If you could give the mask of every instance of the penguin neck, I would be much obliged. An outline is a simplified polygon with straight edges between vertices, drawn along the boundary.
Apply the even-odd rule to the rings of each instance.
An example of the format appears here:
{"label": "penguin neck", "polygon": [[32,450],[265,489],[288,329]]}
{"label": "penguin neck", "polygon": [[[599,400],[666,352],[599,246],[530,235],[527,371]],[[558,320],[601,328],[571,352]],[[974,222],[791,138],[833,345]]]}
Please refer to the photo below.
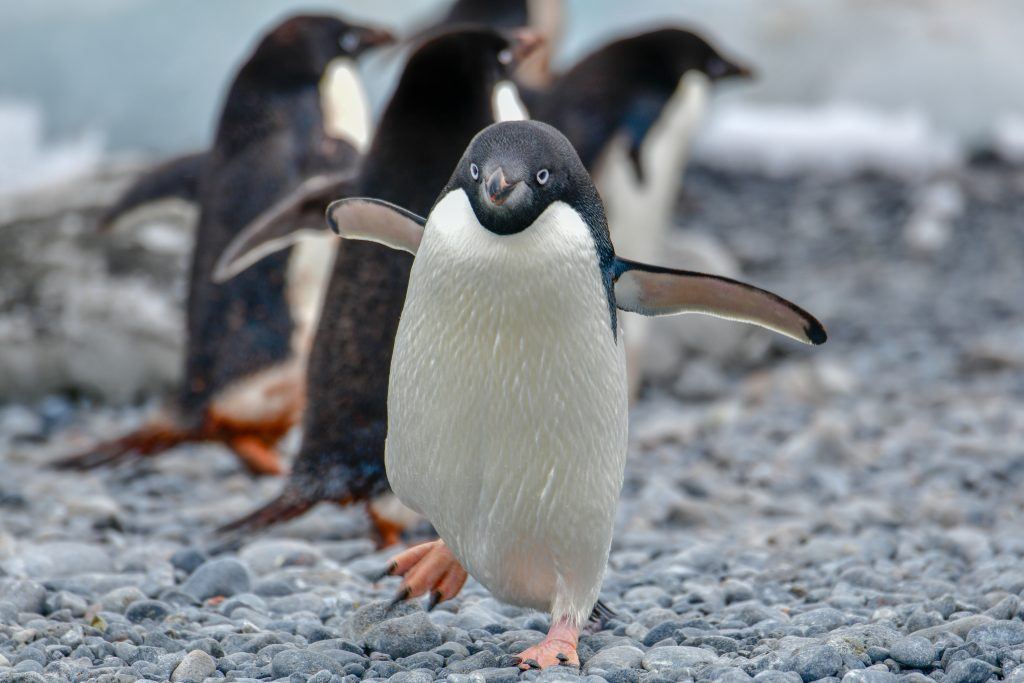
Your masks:
{"label": "penguin neck", "polygon": [[218,125],[215,146],[228,155],[236,154],[250,144],[266,139],[283,131],[290,131],[300,139],[313,140],[323,136],[323,118],[317,81],[290,84],[286,87],[279,87],[260,81],[255,82],[240,78],[232,87],[226,99]]}
{"label": "penguin neck", "polygon": [[365,151],[369,143],[370,133],[370,113],[366,93],[355,62],[350,57],[333,60],[319,83],[320,103],[324,116],[324,130],[328,136],[345,140],[361,152]]}

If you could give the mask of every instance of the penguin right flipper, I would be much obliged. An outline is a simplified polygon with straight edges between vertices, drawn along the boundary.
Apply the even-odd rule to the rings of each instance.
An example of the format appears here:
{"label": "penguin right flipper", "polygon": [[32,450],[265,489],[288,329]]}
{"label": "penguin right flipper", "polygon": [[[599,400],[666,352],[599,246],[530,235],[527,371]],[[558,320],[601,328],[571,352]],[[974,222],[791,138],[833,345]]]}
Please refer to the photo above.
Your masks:
{"label": "penguin right flipper", "polygon": [[177,157],[161,164],[141,175],[127,190],[114,205],[107,209],[100,218],[99,225],[101,230],[109,230],[121,217],[146,205],[164,200],[175,199],[193,203],[198,201],[199,185],[199,178],[209,156],[207,150]]}
{"label": "penguin right flipper", "polygon": [[695,272],[658,267],[616,258],[614,266],[614,292],[617,306],[622,310],[648,316],[656,316],[695,312],[760,326],[806,344],[819,345],[826,341],[827,334],[823,325],[809,313],[795,304],[771,292],[728,278]]}
{"label": "penguin right flipper", "polygon": [[374,242],[415,255],[422,239],[426,219],[412,212],[383,200],[362,197],[341,199],[334,202],[327,208],[327,220],[332,230],[342,238]]}
{"label": "penguin right flipper", "polygon": [[218,283],[225,282],[267,256],[290,246],[301,239],[305,231],[317,233],[325,229],[323,216],[326,207],[333,199],[352,193],[355,174],[350,172],[312,176],[265,211],[261,213],[230,242],[219,258],[211,278]]}

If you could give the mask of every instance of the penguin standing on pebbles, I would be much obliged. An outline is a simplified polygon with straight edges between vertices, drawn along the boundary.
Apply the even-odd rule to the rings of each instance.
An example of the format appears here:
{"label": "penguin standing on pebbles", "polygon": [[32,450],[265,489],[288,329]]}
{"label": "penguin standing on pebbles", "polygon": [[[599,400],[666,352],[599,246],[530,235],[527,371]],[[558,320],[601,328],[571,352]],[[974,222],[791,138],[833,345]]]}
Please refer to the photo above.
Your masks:
{"label": "penguin standing on pebbles", "polygon": [[188,157],[167,167],[172,179],[199,174],[196,190],[201,208],[189,284],[184,382],[175,402],[164,415],[131,434],[56,463],[59,468],[84,469],[139,456],[153,456],[184,442],[219,441],[231,448],[253,474],[280,474],[275,444],[296,422],[303,408],[305,364],[321,298],[320,281],[330,262],[330,251],[295,249],[280,253],[227,284],[213,284],[211,275],[216,259],[231,240],[257,215],[311,174],[327,168],[351,168],[359,157],[354,147],[325,133],[318,83],[331,61],[391,42],[391,34],[328,16],[303,15],[290,18],[264,37],[238,73],[226,97],[212,150],[202,156]]}
{"label": "penguin standing on pebbles", "polygon": [[[252,513],[221,528],[220,532],[233,534],[225,543],[267,526],[296,517],[324,500],[341,504],[365,501],[382,545],[396,543],[400,532],[414,517],[390,496],[382,458],[387,425],[387,384],[394,339],[412,260],[409,255],[372,244],[351,242],[340,249],[331,274],[309,364],[302,445],[282,494]],[[330,177],[312,178],[247,228],[226,250],[215,275],[223,280],[274,249],[292,242],[312,222],[325,231],[324,210],[338,195],[372,194],[426,213],[440,185],[475,133],[495,121],[492,104],[495,87],[540,41],[532,32],[501,32],[476,28],[445,32],[426,41],[411,55],[379,125],[357,180],[333,185]]]}
{"label": "penguin standing on pebbles", "polygon": [[520,654],[521,667],[579,664],[576,649],[579,632],[595,608],[607,559],[626,457],[628,398],[625,354],[618,322],[618,310],[654,315],[696,312],[757,324],[808,344],[823,344],[826,330],[809,313],[769,292],[725,278],[647,265],[615,257],[598,191],[569,141],[554,128],[535,121],[493,124],[474,138],[426,219],[377,199],[340,199],[328,209],[328,221],[342,237],[375,242],[415,255],[395,343],[389,383],[386,470],[393,490],[402,502],[425,516],[439,532],[440,540],[411,548],[395,558],[389,570],[404,577],[399,600],[432,591],[434,603],[459,591],[468,572],[502,601],[551,612],[551,627],[544,640]]}
{"label": "penguin standing on pebbles", "polygon": [[[665,28],[615,40],[587,56],[555,80],[551,87],[526,99],[534,119],[547,122],[562,131],[577,150],[605,202],[610,232],[618,252],[631,259],[650,260],[659,254],[672,223],[678,192],[693,140],[708,101],[711,86],[727,79],[751,78],[753,70],[724,55],[699,34],[679,28]],[[623,319],[632,396],[638,392],[648,321],[628,313]]]}

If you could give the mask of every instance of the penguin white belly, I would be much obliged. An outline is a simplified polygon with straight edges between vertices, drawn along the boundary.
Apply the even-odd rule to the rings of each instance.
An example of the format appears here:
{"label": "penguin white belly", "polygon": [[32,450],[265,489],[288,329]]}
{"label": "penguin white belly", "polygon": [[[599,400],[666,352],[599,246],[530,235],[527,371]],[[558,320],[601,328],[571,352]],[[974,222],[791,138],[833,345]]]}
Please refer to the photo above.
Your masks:
{"label": "penguin white belly", "polygon": [[[645,181],[640,183],[628,154],[628,143],[624,136],[619,136],[611,143],[601,159],[594,174],[595,183],[604,201],[611,238],[618,256],[642,262],[656,263],[672,224],[672,215],[694,134],[707,103],[709,86],[706,75],[693,71],[684,76],[660,116],[644,139],[640,155]],[[623,313],[624,336],[630,352],[630,383],[634,393],[639,387],[640,357],[648,334],[651,319],[635,314]]]}
{"label": "penguin white belly", "polygon": [[465,568],[498,598],[511,603],[540,609],[584,623],[596,601],[610,546],[614,514],[621,487],[626,454],[628,401],[623,347],[613,334],[607,293],[602,282],[594,241],[582,219],[564,203],[553,203],[529,229],[515,235],[497,236],[478,224],[463,190],[454,190],[434,208],[415,259],[392,362],[388,407],[390,424],[385,457],[389,482],[401,500],[428,518]]}

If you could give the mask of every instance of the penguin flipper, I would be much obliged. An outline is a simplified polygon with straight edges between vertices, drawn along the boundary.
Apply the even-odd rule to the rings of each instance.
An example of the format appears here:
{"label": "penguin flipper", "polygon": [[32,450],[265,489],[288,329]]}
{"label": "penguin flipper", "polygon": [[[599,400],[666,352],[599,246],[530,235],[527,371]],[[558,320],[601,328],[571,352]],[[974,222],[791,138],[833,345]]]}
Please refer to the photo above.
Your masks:
{"label": "penguin flipper", "polygon": [[207,150],[180,156],[160,164],[139,176],[114,205],[108,208],[100,217],[99,226],[101,230],[109,230],[125,215],[146,205],[166,200],[175,199],[193,203],[198,201],[199,185],[199,178],[209,156]]}
{"label": "penguin flipper", "polygon": [[267,256],[290,246],[304,237],[307,232],[317,234],[325,229],[323,218],[324,210],[331,200],[352,192],[355,175],[349,172],[318,175],[311,177],[255,218],[230,242],[219,258],[212,277],[213,281],[220,283],[230,279]]}
{"label": "penguin flipper", "polygon": [[394,249],[416,254],[422,237],[426,219],[405,209],[382,200],[370,198],[348,198],[335,201],[327,208],[327,220],[333,231],[343,238],[375,242]]}
{"label": "penguin flipper", "polygon": [[728,278],[695,272],[669,269],[616,258],[613,275],[616,304],[622,310],[649,316],[656,316],[686,313],[702,313],[731,320],[757,325],[804,343],[815,345],[823,344],[827,338],[826,330],[821,323],[805,310],[771,292]]}

